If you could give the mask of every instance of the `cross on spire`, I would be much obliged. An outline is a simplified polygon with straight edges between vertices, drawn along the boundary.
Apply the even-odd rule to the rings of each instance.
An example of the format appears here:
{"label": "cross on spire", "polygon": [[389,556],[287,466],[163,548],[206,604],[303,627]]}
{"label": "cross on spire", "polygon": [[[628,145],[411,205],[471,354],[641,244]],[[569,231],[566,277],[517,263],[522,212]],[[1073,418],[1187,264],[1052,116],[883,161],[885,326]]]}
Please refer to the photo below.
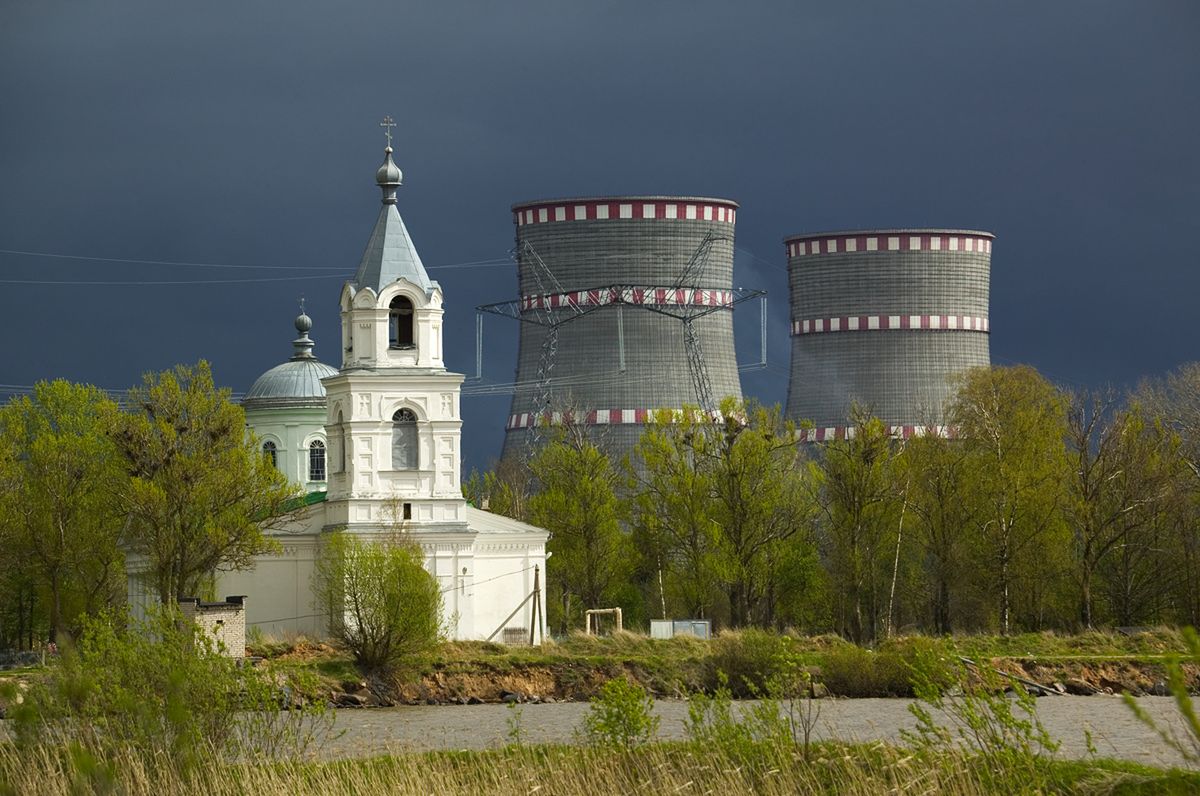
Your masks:
{"label": "cross on spire", "polygon": [[384,120],[378,125],[384,128],[387,139],[387,143],[388,147],[391,147],[392,141],[392,134],[391,129],[397,126],[390,115],[384,117]]}

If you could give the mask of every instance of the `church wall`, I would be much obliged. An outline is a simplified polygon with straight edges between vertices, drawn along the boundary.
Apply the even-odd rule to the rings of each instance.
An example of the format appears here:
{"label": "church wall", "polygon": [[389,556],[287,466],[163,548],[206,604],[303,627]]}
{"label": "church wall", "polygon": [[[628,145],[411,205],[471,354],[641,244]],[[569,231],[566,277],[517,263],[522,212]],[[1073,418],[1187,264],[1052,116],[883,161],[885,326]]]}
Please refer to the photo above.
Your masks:
{"label": "church wall", "polygon": [[[545,566],[544,537],[534,539],[521,535],[505,534],[497,541],[485,540],[481,534],[476,548],[475,569],[472,591],[475,601],[475,638],[485,639],[500,627],[524,628],[527,633],[530,625],[532,600],[521,608],[512,618],[505,623],[506,617],[534,590],[534,565],[540,567],[540,579],[542,610],[538,642],[543,637],[545,626]],[[502,641],[503,632],[495,634],[493,641]]]}
{"label": "church wall", "polygon": [[326,443],[327,457],[326,469],[328,474],[330,452],[325,432],[326,411],[325,407],[293,407],[289,408],[245,409],[247,426],[259,439],[260,446],[264,440],[274,441],[278,449],[277,465],[293,484],[307,492],[325,490],[326,481],[309,481],[309,444],[316,438]]}
{"label": "church wall", "polygon": [[315,637],[327,636],[327,622],[313,598],[312,577],[315,564],[318,537],[314,534],[276,537],[283,547],[281,554],[257,556],[252,570],[217,573],[217,594],[246,594],[246,622],[248,628],[256,628],[267,635],[278,638],[297,633]]}

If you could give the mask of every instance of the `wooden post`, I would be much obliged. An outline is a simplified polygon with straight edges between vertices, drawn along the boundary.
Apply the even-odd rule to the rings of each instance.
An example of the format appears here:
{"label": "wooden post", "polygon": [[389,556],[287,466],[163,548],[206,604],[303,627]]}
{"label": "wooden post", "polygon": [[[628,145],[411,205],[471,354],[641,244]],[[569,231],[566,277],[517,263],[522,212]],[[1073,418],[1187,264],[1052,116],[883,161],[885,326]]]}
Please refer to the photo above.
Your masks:
{"label": "wooden post", "polygon": [[[530,646],[534,646],[535,642],[535,634],[539,629],[539,624],[541,616],[540,595],[540,567],[535,564],[534,571],[533,596],[533,604],[531,610],[530,635]],[[544,632],[541,639],[544,641]]]}

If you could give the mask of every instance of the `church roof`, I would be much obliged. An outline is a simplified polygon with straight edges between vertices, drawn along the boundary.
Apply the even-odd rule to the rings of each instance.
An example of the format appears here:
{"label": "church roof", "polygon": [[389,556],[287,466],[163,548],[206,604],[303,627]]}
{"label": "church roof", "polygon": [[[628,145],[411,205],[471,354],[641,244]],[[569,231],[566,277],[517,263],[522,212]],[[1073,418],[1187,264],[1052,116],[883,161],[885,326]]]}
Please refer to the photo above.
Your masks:
{"label": "church roof", "polygon": [[536,534],[547,535],[547,530],[512,518],[479,509],[467,504],[465,518],[470,529],[475,532],[485,534]]}
{"label": "church roof", "polygon": [[385,161],[377,171],[376,180],[383,193],[381,211],[354,278],[355,287],[359,289],[370,287],[377,292],[397,279],[404,278],[419,286],[428,294],[437,283],[430,279],[396,206],[396,192],[402,181],[402,173],[392,160],[392,149],[390,145],[385,150]]}
{"label": "church roof", "polygon": [[338,371],[316,359],[312,352],[314,344],[307,334],[312,325],[311,319],[303,313],[294,321],[300,337],[293,341],[295,352],[290,360],[267,371],[257,379],[242,399],[242,404],[245,409],[306,407],[319,408],[326,406],[326,393],[320,379],[335,375]]}

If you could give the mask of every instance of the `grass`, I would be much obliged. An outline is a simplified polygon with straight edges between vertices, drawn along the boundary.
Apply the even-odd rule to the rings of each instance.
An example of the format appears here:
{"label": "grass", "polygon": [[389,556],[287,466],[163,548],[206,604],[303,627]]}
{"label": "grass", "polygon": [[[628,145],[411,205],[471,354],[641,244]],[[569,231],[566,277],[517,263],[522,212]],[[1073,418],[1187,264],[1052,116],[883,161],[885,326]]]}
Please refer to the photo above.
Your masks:
{"label": "grass", "polygon": [[[980,759],[954,750],[927,756],[884,745],[818,744],[806,759],[795,746],[765,743],[733,750],[687,743],[656,743],[628,750],[592,747],[510,747],[490,751],[416,754],[323,763],[297,761],[232,764],[214,760],[184,772],[165,759],[149,759],[130,753],[108,761],[89,761],[47,751],[21,757],[11,748],[0,747],[0,794],[68,794],[84,792],[118,792],[135,796],[162,794],[169,796],[255,794],[396,793],[527,795],[533,793],[573,796],[633,793],[754,794],[915,792],[945,794],[1010,793],[1018,784],[983,766]],[[1161,770],[1114,761],[1044,762],[1050,793],[1193,793],[1200,789],[1200,773]]]}

